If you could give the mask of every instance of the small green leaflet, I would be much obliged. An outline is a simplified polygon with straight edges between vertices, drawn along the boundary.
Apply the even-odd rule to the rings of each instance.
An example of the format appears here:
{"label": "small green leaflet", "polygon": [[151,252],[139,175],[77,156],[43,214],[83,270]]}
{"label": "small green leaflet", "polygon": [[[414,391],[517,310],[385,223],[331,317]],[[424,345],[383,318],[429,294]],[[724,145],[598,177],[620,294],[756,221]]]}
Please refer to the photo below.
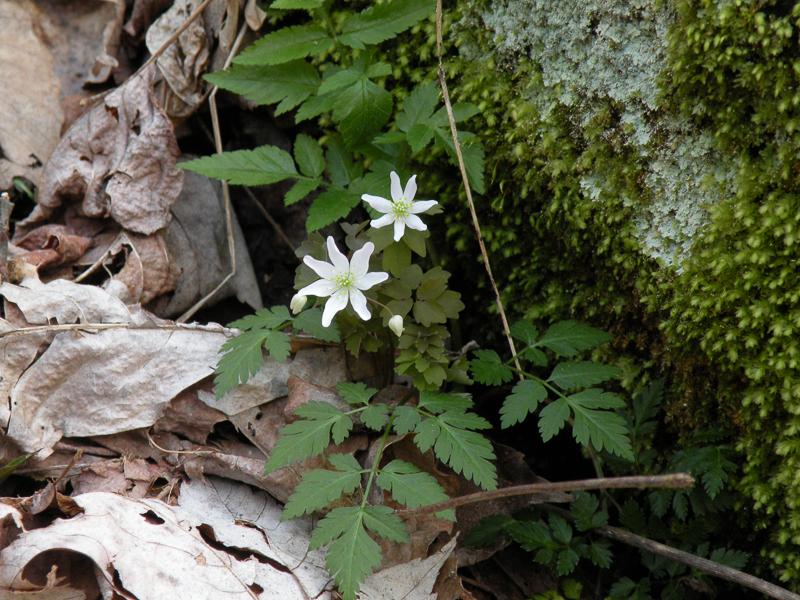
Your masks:
{"label": "small green leaflet", "polygon": [[389,411],[387,406],[383,404],[374,404],[368,406],[364,411],[360,413],[360,417],[364,425],[369,428],[378,431],[382,430],[385,424],[387,423]]}
{"label": "small green leaflet", "polygon": [[353,383],[349,382],[341,382],[335,385],[341,397],[349,404],[353,405],[362,404],[366,405],[372,397],[376,394],[378,390],[371,388],[360,382]]}
{"label": "small green leaflet", "polygon": [[353,208],[359,204],[360,200],[360,196],[355,195],[337,186],[332,186],[317,197],[311,205],[306,223],[307,231],[312,232],[332,223],[337,220],[346,217]]}
{"label": "small green leaflet", "polygon": [[364,49],[366,44],[377,44],[392,38],[401,32],[415,25],[420,21],[430,15],[436,5],[430,0],[393,0],[393,1],[373,6],[358,14],[349,16],[343,24],[339,40],[344,44],[360,50]]}
{"label": "small green leaflet", "polygon": [[288,206],[293,204],[303,199],[310,193],[318,188],[322,183],[322,179],[298,179],[291,189],[285,194],[284,199],[285,205]]}
{"label": "small green leaflet", "polygon": [[216,376],[214,381],[216,398],[219,399],[241,383],[246,383],[250,377],[258,371],[263,363],[262,345],[268,350],[271,356],[277,360],[284,361],[290,352],[289,336],[282,332],[273,330],[256,329],[247,331],[236,337],[229,340],[221,347],[220,352],[226,353],[219,361],[215,370]]}
{"label": "small green leaflet", "polygon": [[580,531],[585,531],[602,526],[607,525],[609,516],[607,511],[600,509],[600,500],[594,495],[587,492],[581,492],[578,496],[570,505],[570,510],[572,515],[575,519],[576,528]]}
{"label": "small green leaflet", "polygon": [[21,456],[20,456],[7,463],[4,465],[0,466],[0,484],[4,481],[20,466],[30,457],[33,453]]}
{"label": "small green leaflet", "polygon": [[287,308],[282,305],[278,305],[271,308],[267,308],[259,310],[252,315],[248,315],[242,318],[228,324],[228,327],[240,329],[244,331],[256,329],[280,329],[288,325],[292,318]]}
{"label": "small green leaflet", "polygon": [[346,146],[351,148],[371,140],[389,120],[392,109],[393,101],[390,93],[367,78],[362,77],[352,85],[342,90],[333,106],[333,118],[340,123],[340,130]]}
{"label": "small green leaflet", "polygon": [[302,173],[308,177],[317,178],[321,176],[325,167],[325,162],[322,149],[317,141],[305,134],[299,134],[295,140],[294,151],[295,160]]}
{"label": "small green leaflet", "polygon": [[471,408],[474,403],[468,395],[456,394],[442,394],[429,391],[421,391],[418,407],[435,414],[444,412],[448,410],[454,410],[465,411]]}
{"label": "small green leaflet", "polygon": [[611,335],[598,329],[569,320],[553,324],[536,344],[536,346],[545,346],[560,356],[565,357],[571,357],[581,351],[595,347],[611,340]]}
{"label": "small green leaflet", "polygon": [[227,181],[232,184],[251,186],[275,183],[298,175],[292,157],[286,152],[274,146],[264,146],[251,150],[241,150],[199,158],[179,165],[183,168],[211,177]]}
{"label": "small green leaflet", "polygon": [[329,403],[314,401],[303,403],[294,413],[304,419],[287,425],[281,429],[281,435],[269,456],[265,466],[265,472],[268,473],[292,463],[301,461],[322,453],[329,446],[332,436],[335,444],[341,443],[349,434],[353,427],[353,423],[348,415]]}
{"label": "small green leaflet", "polygon": [[547,381],[552,383],[565,390],[577,387],[586,387],[597,384],[612,378],[617,377],[621,374],[621,370],[615,367],[588,361],[582,362],[571,362],[559,363],[554,369]]}
{"label": "small green leaflet", "polygon": [[208,82],[221,88],[241,95],[259,105],[279,103],[275,110],[276,116],[284,113],[297,106],[310,97],[319,88],[320,80],[316,70],[304,60],[297,60],[285,64],[256,66],[234,65],[226,70],[213,73],[203,76]]}
{"label": "small green leaflet", "polygon": [[338,343],[340,340],[340,333],[336,322],[332,322],[330,326],[326,327],[321,325],[322,309],[318,308],[313,308],[301,312],[294,320],[293,327],[298,329],[320,340],[330,342]]}
{"label": "small green leaflet", "polygon": [[413,440],[423,453],[432,446],[437,457],[448,465],[457,473],[462,473],[466,477],[487,490],[495,489],[497,484],[495,466],[489,461],[495,459],[491,444],[487,438],[470,429],[486,429],[491,427],[488,422],[475,414],[458,411],[449,411],[421,421],[415,429],[416,434]]}
{"label": "small green leaflet", "polygon": [[516,384],[512,391],[512,395],[508,396],[500,410],[501,418],[501,427],[506,428],[523,421],[529,413],[534,413],[538,408],[541,402],[547,398],[547,392],[543,385],[537,381],[525,380]]}
{"label": "small green leaflet", "polygon": [[[381,469],[376,481],[381,488],[391,493],[394,499],[410,508],[414,508],[437,503],[448,499],[447,494],[434,477],[422,471],[412,464],[398,460],[394,460]],[[451,509],[436,514],[440,517],[455,521],[455,513]]]}
{"label": "small green leaflet", "polygon": [[350,455],[337,454],[330,457],[331,463],[335,457],[346,457],[352,460],[346,462],[341,458],[337,461],[348,469],[343,472],[317,469],[306,472],[303,476],[301,483],[296,486],[294,492],[286,504],[281,519],[283,521],[325,508],[329,503],[340,498],[344,494],[353,493],[360,484],[361,478],[361,468],[357,461]]}
{"label": "small green leaflet", "polygon": [[[484,180],[484,172],[485,152],[475,136],[469,132],[459,131],[458,136],[465,168],[470,185],[480,194],[485,193]],[[451,133],[443,128],[435,127],[433,131],[436,145],[445,149],[456,167],[459,163]]]}
{"label": "small green leaflet", "polygon": [[270,6],[271,9],[306,9],[311,10],[322,7],[323,0],[275,0]]}
{"label": "small green leaflet", "polygon": [[414,88],[403,104],[403,111],[396,117],[396,124],[400,130],[409,133],[413,126],[417,125],[424,124],[432,117],[434,111],[439,103],[439,94],[438,87],[432,84],[424,84]]}
{"label": "small green leaflet", "polygon": [[607,409],[619,408],[625,404],[615,394],[592,388],[557,400],[543,409],[540,414],[539,428],[544,441],[548,441],[563,427],[572,412],[574,416],[573,434],[577,442],[585,446],[590,443],[598,450],[604,449],[624,459],[633,461],[633,453],[624,420],[617,413]]}
{"label": "small green leaflet", "polygon": [[463,544],[466,546],[481,547],[486,546],[494,542],[499,534],[504,532],[506,527],[516,521],[512,518],[501,514],[496,514],[483,518],[479,524],[472,528],[464,539]]}
{"label": "small green leaflet", "polygon": [[284,28],[269,34],[258,40],[233,60],[234,64],[249,65],[275,65],[318,54],[329,49],[333,42],[322,27],[312,24],[298,25]]}
{"label": "small green leaflet", "polygon": [[393,426],[396,434],[402,436],[414,430],[420,421],[421,419],[419,412],[413,407],[409,406],[399,406],[395,408]]}
{"label": "small green leaflet", "polygon": [[502,361],[499,355],[493,350],[476,350],[474,353],[476,358],[470,361],[470,368],[473,378],[479,383],[487,385],[498,385],[509,382],[513,377],[513,373]]}
{"label": "small green leaflet", "polygon": [[521,320],[511,326],[510,331],[511,335],[525,344],[528,347],[522,351],[522,355],[529,361],[538,366],[547,366],[547,359],[544,353],[539,349],[532,347],[537,342],[538,331],[533,324],[525,320]]}

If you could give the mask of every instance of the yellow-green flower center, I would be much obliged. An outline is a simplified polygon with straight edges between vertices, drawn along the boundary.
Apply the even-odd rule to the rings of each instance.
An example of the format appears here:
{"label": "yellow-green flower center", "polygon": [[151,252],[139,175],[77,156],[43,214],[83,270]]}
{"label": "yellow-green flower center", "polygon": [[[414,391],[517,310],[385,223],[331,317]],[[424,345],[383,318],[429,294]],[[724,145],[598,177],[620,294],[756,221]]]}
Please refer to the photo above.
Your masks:
{"label": "yellow-green flower center", "polygon": [[347,271],[341,271],[332,277],[334,278],[330,279],[337,285],[338,289],[344,291],[349,290],[355,285],[354,278],[349,270]]}
{"label": "yellow-green flower center", "polygon": [[392,213],[395,218],[400,219],[404,219],[408,217],[410,213],[411,207],[411,203],[406,201],[405,197],[402,197],[392,203]]}

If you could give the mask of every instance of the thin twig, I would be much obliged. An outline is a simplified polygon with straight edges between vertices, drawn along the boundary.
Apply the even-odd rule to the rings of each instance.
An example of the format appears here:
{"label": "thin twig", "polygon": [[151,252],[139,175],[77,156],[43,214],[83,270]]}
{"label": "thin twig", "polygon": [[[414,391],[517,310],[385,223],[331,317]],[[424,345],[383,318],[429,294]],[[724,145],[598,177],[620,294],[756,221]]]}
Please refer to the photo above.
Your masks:
{"label": "thin twig", "polygon": [[[258,200],[255,195],[249,187],[244,187],[243,189],[256,207],[262,214],[275,230],[278,235],[282,240],[292,251],[293,257],[296,249],[277,222],[269,213],[266,209]],[[298,257],[298,263],[300,260]]]}
{"label": "thin twig", "polygon": [[8,258],[9,226],[10,218],[14,205],[10,200],[7,192],[3,192],[0,196],[0,266],[5,266],[7,262]]}
{"label": "thin twig", "polygon": [[46,325],[12,329],[7,331],[0,331],[0,338],[24,335],[40,332],[50,332],[91,330],[123,329],[154,331],[152,330],[183,331],[207,331],[233,334],[240,330],[235,329],[223,328],[217,325],[179,324],[159,325],[155,326],[151,324],[138,325],[131,323],[73,323],[71,324],[64,324]]}
{"label": "thin twig", "polygon": [[[187,19],[138,70],[132,76],[127,79],[130,80],[141,74],[144,70],[157,60],[170,45],[196,20],[212,0],[205,0]],[[94,96],[81,100],[80,105],[82,106],[103,98],[117,88],[112,88]]]}
{"label": "thin twig", "polygon": [[622,488],[663,488],[686,489],[694,485],[694,479],[688,473],[674,473],[665,475],[614,477],[572,481],[540,483],[506,487],[494,490],[484,491],[457,497],[434,504],[416,508],[396,510],[396,514],[402,517],[409,517],[433,513],[467,504],[507,497],[552,492],[562,492],[595,489]]}
{"label": "thin twig", "polygon": [[[517,354],[497,285],[494,279],[473,200],[459,141],[442,62],[442,0],[437,0],[436,22],[437,32],[438,76],[443,95],[448,118],[468,203],[472,219],[486,270],[496,297],[496,301],[505,332],[512,355],[516,357]],[[519,359],[514,358],[517,369],[521,370]],[[520,380],[524,377],[519,374]]]}
{"label": "thin twig", "polygon": [[[232,222],[232,211],[228,181],[222,180],[222,185],[227,241],[231,264],[231,271],[213,290],[201,299],[175,321],[179,323],[184,323],[190,318],[236,274],[236,260],[235,241]],[[215,149],[218,155],[223,152],[216,98],[218,87],[214,86],[209,96],[209,103],[211,114],[215,145]],[[234,56],[241,44],[247,27],[246,22],[240,30],[223,67],[223,70],[229,67]]]}
{"label": "thin twig", "polygon": [[[606,537],[675,561],[686,565],[690,567],[757,591],[779,600],[800,600],[800,596],[776,585],[708,559],[702,558],[666,545],[612,526],[603,526],[590,530]],[[547,504],[541,504],[540,508],[556,514],[567,520],[574,521],[570,513],[560,508]]]}
{"label": "thin twig", "polygon": [[108,247],[102,256],[77,277],[74,280],[75,283],[79,283],[99,268],[107,257],[110,256],[112,250],[122,237],[125,232],[121,231],[120,232],[112,243]]}

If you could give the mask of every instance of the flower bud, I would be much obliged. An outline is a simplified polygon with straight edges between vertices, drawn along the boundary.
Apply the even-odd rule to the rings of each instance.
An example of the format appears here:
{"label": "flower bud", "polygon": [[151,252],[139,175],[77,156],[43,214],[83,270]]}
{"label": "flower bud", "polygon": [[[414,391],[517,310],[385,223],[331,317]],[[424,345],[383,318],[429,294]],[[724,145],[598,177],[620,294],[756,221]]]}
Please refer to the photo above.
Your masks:
{"label": "flower bud", "polygon": [[291,299],[290,306],[291,310],[293,314],[297,314],[302,311],[308,300],[307,296],[297,294]]}
{"label": "flower bud", "polygon": [[403,317],[399,315],[394,315],[389,321],[388,326],[399,338],[402,334],[404,329]]}

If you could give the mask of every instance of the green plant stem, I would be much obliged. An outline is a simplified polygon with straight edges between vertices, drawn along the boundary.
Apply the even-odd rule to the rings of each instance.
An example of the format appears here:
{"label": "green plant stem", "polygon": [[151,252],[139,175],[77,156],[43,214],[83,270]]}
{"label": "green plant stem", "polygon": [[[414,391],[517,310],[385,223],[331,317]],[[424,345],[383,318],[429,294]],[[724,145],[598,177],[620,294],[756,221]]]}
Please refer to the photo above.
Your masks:
{"label": "green plant stem", "polygon": [[383,452],[386,446],[386,442],[390,433],[395,415],[393,412],[388,421],[381,440],[379,449],[372,466],[370,469],[370,474],[364,490],[363,498],[361,507],[363,510],[366,506],[369,494],[375,475],[379,469],[380,460],[381,460]]}

